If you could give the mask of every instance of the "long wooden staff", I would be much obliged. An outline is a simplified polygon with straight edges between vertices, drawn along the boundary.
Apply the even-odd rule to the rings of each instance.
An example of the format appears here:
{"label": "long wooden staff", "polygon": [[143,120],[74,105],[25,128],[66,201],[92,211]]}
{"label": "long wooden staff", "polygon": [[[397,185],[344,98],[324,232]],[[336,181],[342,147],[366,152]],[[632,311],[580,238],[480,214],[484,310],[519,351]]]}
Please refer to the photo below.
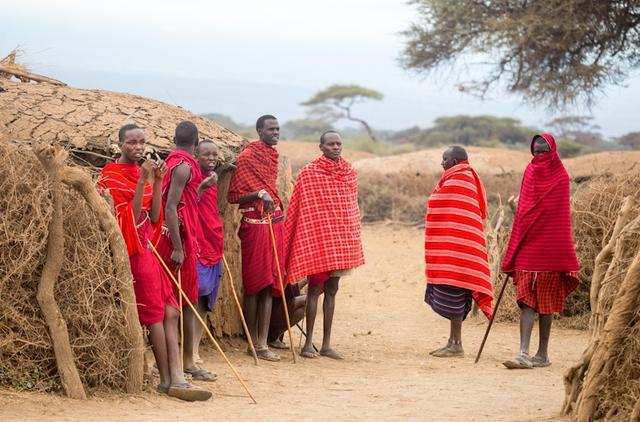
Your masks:
{"label": "long wooden staff", "polygon": [[255,365],[258,365],[258,360],[256,352],[252,338],[244,317],[242,308],[239,301],[236,291],[231,271],[225,256],[223,255],[222,257],[224,265],[226,269],[229,276],[231,290],[241,318],[242,324],[252,352],[254,360]]}
{"label": "long wooden staff", "polygon": [[279,286],[282,297],[283,306],[285,315],[288,333],[290,344],[290,348],[293,358],[293,362],[296,363],[297,362],[296,355],[294,349],[292,333],[288,309],[286,299],[281,271],[275,237],[272,223],[271,214],[268,214],[267,216],[275,260],[276,262]]}
{"label": "long wooden staff", "polygon": [[198,320],[208,335],[208,336],[227,364],[230,368],[237,379],[255,404],[257,404],[256,400],[245,383],[242,379],[237,371],[231,363],[226,355],[218,343],[213,336],[210,330],[182,289],[180,285],[171,272],[151,242],[148,242],[154,254],[158,259],[165,271],[179,291],[181,297],[183,297],[187,304],[191,309]]}
{"label": "long wooden staff", "polygon": [[500,304],[506,287],[508,283],[509,279],[509,275],[507,275],[504,282],[495,305],[493,313],[491,317],[478,352],[474,363],[477,364],[481,356],[482,352],[496,316]]}
{"label": "long wooden staff", "polygon": [[[180,335],[180,360],[182,371],[184,371],[184,321],[183,308],[182,295],[179,295],[178,302],[179,300],[179,313]],[[181,275],[181,271],[182,270],[178,269],[178,281],[179,289],[182,290]]]}

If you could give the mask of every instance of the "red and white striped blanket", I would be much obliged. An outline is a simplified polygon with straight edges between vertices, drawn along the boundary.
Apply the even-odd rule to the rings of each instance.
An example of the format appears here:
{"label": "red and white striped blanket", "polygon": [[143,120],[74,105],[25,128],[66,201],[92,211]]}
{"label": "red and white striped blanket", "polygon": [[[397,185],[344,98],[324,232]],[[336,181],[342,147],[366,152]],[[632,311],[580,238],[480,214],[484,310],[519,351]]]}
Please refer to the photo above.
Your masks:
{"label": "red and white striped blanket", "polygon": [[438,184],[427,201],[427,210],[425,218],[425,255],[427,283],[450,285],[470,290],[478,306],[489,318],[492,314],[493,293],[486,247],[486,238],[484,232],[484,221],[487,216],[487,206],[485,189],[476,172],[470,166],[468,162],[463,161],[444,172]]}

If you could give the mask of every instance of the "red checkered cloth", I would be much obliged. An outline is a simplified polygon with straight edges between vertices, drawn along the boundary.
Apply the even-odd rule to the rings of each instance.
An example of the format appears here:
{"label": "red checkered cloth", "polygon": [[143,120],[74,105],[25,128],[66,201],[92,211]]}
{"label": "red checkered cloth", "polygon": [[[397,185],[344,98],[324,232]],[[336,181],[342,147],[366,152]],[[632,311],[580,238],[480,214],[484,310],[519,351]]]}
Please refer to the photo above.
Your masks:
{"label": "red checkered cloth", "polygon": [[341,158],[335,161],[322,156],[305,166],[298,174],[285,221],[285,265],[288,283],[292,283],[306,276],[329,271],[351,269],[364,264],[364,257],[361,239],[360,214],[358,204],[357,173],[350,164]]}
{"label": "red checkered cloth", "polygon": [[540,314],[546,314],[561,313],[564,309],[564,303],[567,296],[578,286],[579,282],[576,272],[535,272],[516,270],[514,274],[514,282],[516,286],[517,297],[517,301],[519,305],[523,304],[533,309]]}
{"label": "red checkered cloth", "polygon": [[487,255],[484,222],[487,216],[487,205],[484,187],[477,174],[466,160],[446,170],[428,200],[425,221],[425,255],[427,283],[453,286],[471,291],[473,299],[489,319],[492,314],[493,292]]}
{"label": "red checkered cloth", "polygon": [[[231,181],[228,192],[227,197],[229,203],[235,204],[239,203],[240,198],[249,194],[265,189],[274,201],[276,205],[281,205],[281,201],[279,197],[276,184],[278,168],[278,154],[277,150],[261,141],[252,141],[239,155],[236,164],[237,168]],[[253,207],[262,211],[262,201],[255,201],[255,204],[243,204],[243,207]]]}

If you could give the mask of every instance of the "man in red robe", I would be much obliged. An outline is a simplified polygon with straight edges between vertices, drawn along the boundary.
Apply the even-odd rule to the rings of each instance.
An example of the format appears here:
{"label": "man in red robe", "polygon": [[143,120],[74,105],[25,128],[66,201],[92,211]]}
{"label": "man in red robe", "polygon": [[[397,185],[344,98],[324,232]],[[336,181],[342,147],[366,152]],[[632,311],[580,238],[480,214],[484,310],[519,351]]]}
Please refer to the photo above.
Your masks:
{"label": "man in red robe", "polygon": [[[199,164],[202,176],[199,187],[198,211],[201,229],[198,243],[200,251],[197,264],[199,291],[199,297],[197,307],[199,313],[203,320],[207,321],[207,313],[212,311],[215,304],[222,275],[223,237],[223,222],[218,209],[218,176],[215,170],[219,163],[217,144],[210,140],[201,140],[196,148],[196,157]],[[204,330],[201,324],[196,324],[194,340],[194,362],[198,364],[202,363],[198,351]],[[220,171],[226,171],[230,167],[224,166]]]}
{"label": "man in red robe", "polygon": [[334,131],[328,131],[321,135],[319,145],[322,155],[304,167],[298,174],[289,206],[285,227],[285,249],[287,281],[292,284],[302,277],[308,277],[309,285],[306,308],[307,334],[305,345],[301,352],[301,357],[314,358],[318,356],[313,346],[313,332],[319,296],[324,292],[323,313],[323,342],[319,354],[334,359],[343,359],[342,355],[331,347],[331,335],[336,296],[340,278],[350,270],[364,264],[358,201],[357,173],[349,163],[341,157],[342,143],[340,135]]}
{"label": "man in red robe", "polygon": [[[514,279],[517,293],[517,302],[521,310],[520,323],[520,352],[514,359],[504,362],[505,367],[512,369],[524,369],[549,366],[548,349],[553,314],[563,312],[565,299],[579,284],[577,276],[580,266],[576,255],[572,229],[570,202],[570,178],[557,152],[555,139],[548,133],[543,133],[532,138],[531,151],[533,157],[524,174],[508,247],[502,263],[502,271]],[[529,356],[529,344],[536,314],[539,314],[539,347],[535,356]]]}
{"label": "man in red robe", "polygon": [[[192,304],[198,304],[199,289],[196,263],[198,259],[198,238],[202,235],[198,210],[198,194],[202,180],[200,167],[194,156],[195,148],[198,142],[198,129],[192,122],[182,121],[176,126],[174,138],[175,148],[167,157],[166,162],[168,170],[163,181],[162,195],[165,215],[165,226],[159,239],[157,248],[164,261],[170,268],[175,278],[181,283],[181,287]],[[183,301],[183,327],[184,331],[183,362],[184,371],[191,374],[196,379],[207,381],[215,381],[215,375],[197,366],[194,361],[194,338],[196,319],[190,307]],[[180,294],[175,288],[174,290],[178,303]]]}
{"label": "man in red robe", "polygon": [[462,147],[452,146],[443,153],[442,165],[444,172],[428,200],[425,221],[425,254],[427,287],[424,300],[436,313],[450,321],[450,336],[446,345],[431,352],[432,356],[444,358],[464,356],[461,335],[462,324],[471,309],[471,301],[475,300],[479,307],[489,319],[492,314],[493,292],[489,269],[484,230],[484,222],[487,216],[487,206],[485,190],[479,177],[468,161],[467,153]]}
{"label": "man in red robe", "polygon": [[114,201],[115,212],[129,255],[139,318],[142,325],[148,328],[150,341],[160,375],[160,383],[156,389],[185,400],[205,400],[211,397],[211,393],[189,384],[185,381],[180,362],[178,339],[178,305],[173,294],[170,281],[151,250],[149,244],[156,237],[162,224],[162,181],[167,168],[164,162],[148,160],[139,165],[145,146],[145,134],[137,125],[129,124],[122,127],[119,132],[120,158],[114,163],[107,164],[102,170],[98,182],[98,187],[108,192]]}
{"label": "man in red robe", "polygon": [[265,115],[258,119],[256,125],[259,140],[251,142],[239,155],[236,163],[237,169],[230,183],[227,199],[229,203],[238,204],[243,217],[238,233],[241,242],[242,256],[242,274],[244,290],[244,311],[247,324],[259,358],[271,361],[280,361],[279,355],[268,348],[267,341],[272,305],[272,294],[279,295],[278,271],[270,232],[269,221],[271,222],[280,264],[282,265],[283,235],[283,215],[282,204],[277,191],[278,152],[275,148],[279,139],[279,123],[273,115]]}

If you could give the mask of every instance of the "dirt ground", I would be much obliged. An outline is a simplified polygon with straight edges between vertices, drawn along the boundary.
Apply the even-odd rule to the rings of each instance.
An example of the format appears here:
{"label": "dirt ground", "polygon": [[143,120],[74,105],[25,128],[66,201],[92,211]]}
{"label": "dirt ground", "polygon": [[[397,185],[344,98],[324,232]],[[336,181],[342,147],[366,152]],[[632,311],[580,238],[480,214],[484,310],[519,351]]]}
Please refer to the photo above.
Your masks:
{"label": "dirt ground", "polygon": [[[135,397],[100,395],[85,401],[75,401],[58,396],[0,391],[0,420],[107,420],[174,421],[219,418],[226,420],[252,420],[259,417],[268,420],[480,420],[503,421],[544,420],[557,418],[563,398],[562,372],[578,359],[586,343],[585,332],[558,329],[553,332],[550,353],[553,365],[548,368],[515,372],[504,369],[500,363],[517,352],[518,326],[500,324],[495,326],[480,364],[474,365],[473,360],[486,326],[483,320],[467,320],[463,328],[463,339],[467,357],[447,360],[430,357],[427,352],[446,342],[449,324],[431,311],[423,302],[424,289],[421,229],[380,224],[363,228],[368,264],[343,281],[338,297],[334,328],[334,346],[345,354],[346,361],[333,361],[325,358],[302,360],[294,365],[289,354],[282,353],[283,361],[279,363],[260,362],[260,366],[254,366],[251,358],[243,354],[240,343],[226,345],[230,358],[247,381],[260,404],[251,404],[228,369],[212,350],[204,354],[205,366],[219,374],[218,382],[206,385],[214,391],[214,399],[203,403],[186,403],[151,392]],[[316,340],[321,341],[321,324],[316,323]]]}

